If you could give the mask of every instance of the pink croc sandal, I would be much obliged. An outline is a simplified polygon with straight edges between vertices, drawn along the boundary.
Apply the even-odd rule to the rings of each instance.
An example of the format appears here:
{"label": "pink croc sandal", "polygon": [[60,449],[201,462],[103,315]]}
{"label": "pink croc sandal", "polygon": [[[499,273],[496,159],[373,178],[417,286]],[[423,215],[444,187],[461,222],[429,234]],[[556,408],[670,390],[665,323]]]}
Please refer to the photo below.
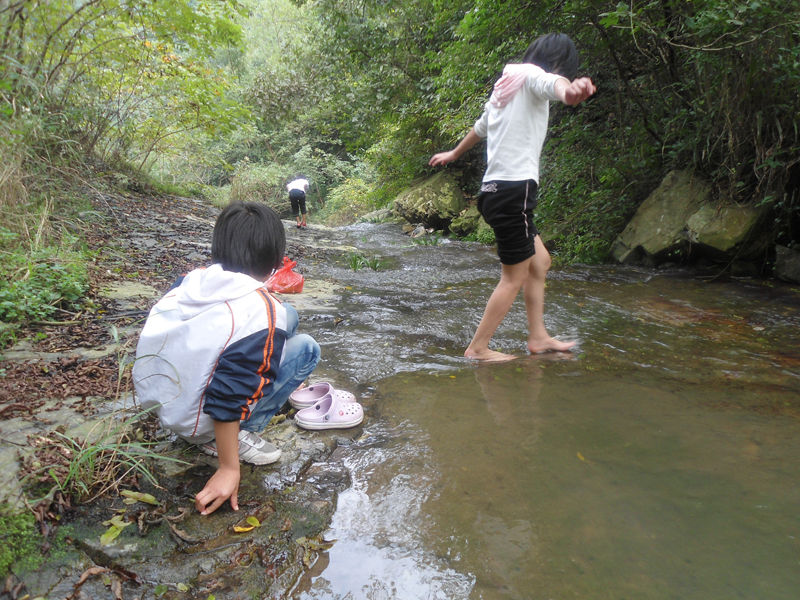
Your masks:
{"label": "pink croc sandal", "polygon": [[363,421],[363,407],[358,402],[342,402],[330,394],[326,394],[323,398],[310,407],[299,410],[295,415],[295,421],[301,428],[312,430],[337,429],[354,427]]}
{"label": "pink croc sandal", "polygon": [[289,395],[289,404],[296,409],[303,409],[312,406],[323,398],[326,394],[330,394],[340,402],[346,403],[351,402],[355,402],[356,398],[352,393],[342,390],[336,390],[330,382],[317,382],[305,388],[296,390]]}

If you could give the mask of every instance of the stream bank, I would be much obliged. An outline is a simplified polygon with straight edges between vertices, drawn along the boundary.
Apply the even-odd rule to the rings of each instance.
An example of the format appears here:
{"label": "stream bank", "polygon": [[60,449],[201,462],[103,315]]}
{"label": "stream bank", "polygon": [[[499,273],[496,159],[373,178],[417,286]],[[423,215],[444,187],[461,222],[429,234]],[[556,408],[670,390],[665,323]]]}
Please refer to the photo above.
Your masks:
{"label": "stream bank", "polygon": [[[287,590],[326,545],[320,536],[331,520],[338,492],[348,486],[348,474],[337,459],[337,449],[362,436],[362,427],[339,431],[307,432],[296,427],[290,415],[279,415],[263,434],[284,451],[278,463],[265,467],[243,466],[237,514],[227,505],[205,518],[193,509],[193,497],[214,470],[216,461],[161,432],[154,417],[141,417],[134,402],[129,374],[138,334],[150,307],[182,272],[209,262],[211,234],[218,209],[198,199],[91,192],[94,209],[81,215],[89,248],[94,252],[89,309],[61,324],[34,325],[24,339],[2,354],[0,393],[0,502],[23,511],[27,500],[19,483],[32,472],[52,464],[68,469],[72,441],[88,447],[118,442],[121,421],[133,424],[133,430],[161,459],[149,466],[157,484],[129,476],[109,492],[88,503],[71,507],[66,499],[36,508],[43,536],[42,561],[30,556],[13,566],[1,598],[211,598],[279,597]],[[307,282],[303,293],[290,298],[303,319],[335,302],[336,285],[319,279]],[[287,254],[294,259],[320,252],[314,239],[326,236],[324,228],[311,227],[302,240],[287,238]],[[155,503],[126,503],[121,490],[149,493]],[[122,526],[118,536],[108,544],[101,541],[115,515]],[[334,380],[341,388],[353,384],[322,368],[313,377]],[[254,516],[259,525],[241,533],[232,530]],[[343,252],[325,241],[325,254]]]}

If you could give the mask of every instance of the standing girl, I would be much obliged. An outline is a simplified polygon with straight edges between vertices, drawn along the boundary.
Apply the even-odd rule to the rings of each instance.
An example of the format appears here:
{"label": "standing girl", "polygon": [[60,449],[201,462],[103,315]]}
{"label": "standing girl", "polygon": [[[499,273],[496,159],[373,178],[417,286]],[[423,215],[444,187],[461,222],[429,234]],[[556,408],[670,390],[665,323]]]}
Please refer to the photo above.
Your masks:
{"label": "standing girl", "polygon": [[430,166],[444,165],[457,159],[483,139],[487,139],[487,166],[478,200],[478,209],[495,234],[501,266],[501,279],[488,301],[483,317],[465,353],[465,357],[485,361],[512,360],[514,356],[489,349],[489,342],[510,308],[519,291],[523,289],[528,325],[527,347],[531,353],[569,351],[575,343],[560,341],[548,335],[543,318],[545,278],[552,261],[533,222],[539,178],[540,155],[547,131],[550,101],[559,101],[570,106],[579,104],[596,91],[590,78],[576,78],[578,57],[574,42],[564,34],[547,34],[535,40],[526,51],[521,64],[508,64],[497,82],[481,116],[470,131],[453,150],[433,155]]}

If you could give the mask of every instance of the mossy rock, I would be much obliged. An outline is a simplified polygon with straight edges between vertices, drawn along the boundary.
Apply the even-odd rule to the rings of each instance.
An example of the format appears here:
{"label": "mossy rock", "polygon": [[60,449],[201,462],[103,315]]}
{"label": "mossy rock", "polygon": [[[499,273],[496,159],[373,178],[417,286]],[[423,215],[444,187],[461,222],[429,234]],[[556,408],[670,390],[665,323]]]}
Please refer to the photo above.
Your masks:
{"label": "mossy rock", "polygon": [[453,178],[444,171],[428,178],[419,181],[396,197],[394,204],[394,211],[410,223],[422,223],[426,228],[443,229],[448,229],[452,220],[460,214],[465,208],[464,195]]}

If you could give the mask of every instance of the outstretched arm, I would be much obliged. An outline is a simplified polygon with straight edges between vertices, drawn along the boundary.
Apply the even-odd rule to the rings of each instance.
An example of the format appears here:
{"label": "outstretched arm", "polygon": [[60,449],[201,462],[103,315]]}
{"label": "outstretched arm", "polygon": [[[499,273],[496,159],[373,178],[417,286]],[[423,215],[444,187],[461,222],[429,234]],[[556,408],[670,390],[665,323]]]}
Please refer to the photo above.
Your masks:
{"label": "outstretched arm", "polygon": [[555,91],[560,101],[567,105],[574,106],[585,100],[596,92],[596,88],[589,77],[575,79],[571,82],[565,78],[558,79],[555,84]]}
{"label": "outstretched arm", "polygon": [[195,497],[195,507],[204,516],[212,513],[229,499],[233,510],[238,510],[238,490],[240,479],[240,469],[238,445],[239,421],[226,422],[214,420],[214,426],[219,462],[219,467],[203,488]]}
{"label": "outstretched arm", "polygon": [[449,151],[435,154],[429,161],[429,166],[434,166],[445,165],[461,157],[467,151],[473,147],[483,139],[477,135],[473,127],[469,132],[454,149]]}

